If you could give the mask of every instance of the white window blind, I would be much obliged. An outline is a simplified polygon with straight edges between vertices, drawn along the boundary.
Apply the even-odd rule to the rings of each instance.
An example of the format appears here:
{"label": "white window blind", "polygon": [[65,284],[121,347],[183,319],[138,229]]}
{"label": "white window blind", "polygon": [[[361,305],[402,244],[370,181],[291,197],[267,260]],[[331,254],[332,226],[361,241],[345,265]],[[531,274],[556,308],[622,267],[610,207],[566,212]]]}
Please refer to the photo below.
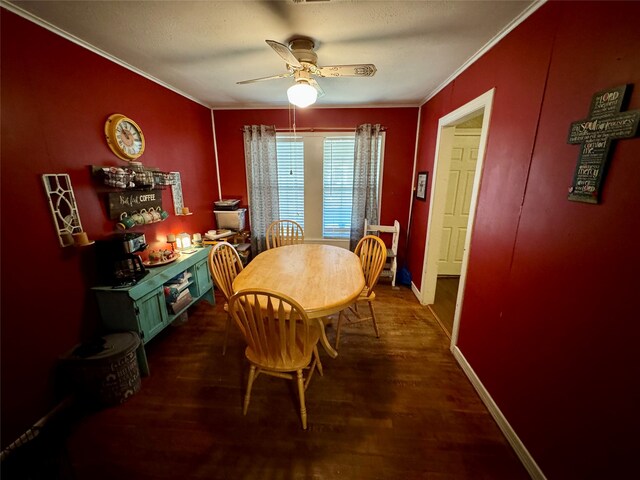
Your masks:
{"label": "white window blind", "polygon": [[280,219],[287,219],[294,220],[300,224],[304,230],[304,144],[302,138],[284,137],[278,135],[276,146],[278,177],[279,201],[279,211]]}
{"label": "white window blind", "polygon": [[[304,132],[296,135],[285,133],[279,133],[276,138],[278,167],[279,213],[280,219],[293,219],[303,226],[306,240],[310,242],[318,242],[324,239],[327,243],[342,246],[348,243],[350,234],[353,190],[353,173],[355,142],[355,135],[351,132]],[[383,149],[379,148],[379,171],[382,171]],[[383,147],[383,139],[378,146]]]}
{"label": "white window blind", "polygon": [[323,148],[323,215],[322,230],[323,238],[349,238],[350,234],[352,205],[355,137],[325,137]]}

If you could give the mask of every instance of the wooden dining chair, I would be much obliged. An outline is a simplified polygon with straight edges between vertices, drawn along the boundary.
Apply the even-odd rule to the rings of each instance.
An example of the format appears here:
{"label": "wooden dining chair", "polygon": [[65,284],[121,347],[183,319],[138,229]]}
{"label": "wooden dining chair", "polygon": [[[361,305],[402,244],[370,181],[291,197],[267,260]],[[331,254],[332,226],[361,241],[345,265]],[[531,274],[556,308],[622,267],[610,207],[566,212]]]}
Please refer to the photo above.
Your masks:
{"label": "wooden dining chair", "polygon": [[225,298],[224,310],[228,313],[226,322],[223,346],[223,355],[225,355],[231,322],[231,318],[228,308],[228,302],[234,292],[232,286],[233,282],[236,277],[243,269],[243,265],[239,255],[233,246],[225,240],[214,245],[209,254],[208,259],[208,264],[212,278],[216,286],[223,294]]}
{"label": "wooden dining chair", "polygon": [[[245,354],[250,364],[250,368],[242,413],[246,415],[250,401],[252,385],[261,373],[292,380],[296,380],[300,406],[300,415],[303,429],[307,429],[307,416],[305,400],[305,393],[316,367],[322,376],[322,370],[317,347],[323,325],[318,319],[310,320],[301,305],[290,297],[273,291],[252,289],[236,292],[229,301],[229,311],[244,337],[247,343]],[[304,379],[302,371],[310,367],[309,375]]]}
{"label": "wooden dining chair", "polygon": [[300,244],[304,242],[304,234],[303,229],[300,224],[292,220],[280,220],[272,222],[268,227],[266,234],[266,244],[268,249],[289,245]]}
{"label": "wooden dining chair", "polygon": [[[368,320],[372,320],[377,339],[380,336],[372,303],[375,299],[375,295],[374,290],[386,261],[387,253],[387,249],[385,243],[378,237],[374,235],[367,235],[359,241],[354,252],[359,258],[361,263],[365,280],[365,287],[353,304],[339,313],[335,349],[337,350],[339,346],[342,322],[344,318],[351,324],[359,323]],[[362,316],[358,309],[357,303],[363,301],[367,301],[371,316],[365,317]],[[350,310],[351,316],[347,315],[346,310]]]}

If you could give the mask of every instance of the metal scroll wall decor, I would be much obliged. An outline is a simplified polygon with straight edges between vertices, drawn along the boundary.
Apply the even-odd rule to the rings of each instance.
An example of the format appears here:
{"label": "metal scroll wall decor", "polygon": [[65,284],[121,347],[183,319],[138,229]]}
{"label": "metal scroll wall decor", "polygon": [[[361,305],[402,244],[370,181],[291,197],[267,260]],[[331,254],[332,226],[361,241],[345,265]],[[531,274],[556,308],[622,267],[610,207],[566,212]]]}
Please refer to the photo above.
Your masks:
{"label": "metal scroll wall decor", "polygon": [[70,178],[68,174],[44,174],[42,177],[60,244],[63,247],[74,245],[73,234],[82,232],[83,230],[80,219]]}
{"label": "metal scroll wall decor", "polygon": [[571,124],[567,143],[574,144],[580,144],[581,147],[572,185],[569,189],[568,200],[595,204],[599,203],[600,194],[607,161],[610,155],[613,140],[630,138],[637,135],[640,118],[640,110],[621,112],[627,100],[631,85],[623,85],[611,89],[600,91],[593,95],[588,118]]}
{"label": "metal scroll wall decor", "polygon": [[184,204],[182,189],[180,173],[178,172],[170,172],[173,176],[174,182],[171,186],[174,206],[176,216],[177,215],[181,215]]}

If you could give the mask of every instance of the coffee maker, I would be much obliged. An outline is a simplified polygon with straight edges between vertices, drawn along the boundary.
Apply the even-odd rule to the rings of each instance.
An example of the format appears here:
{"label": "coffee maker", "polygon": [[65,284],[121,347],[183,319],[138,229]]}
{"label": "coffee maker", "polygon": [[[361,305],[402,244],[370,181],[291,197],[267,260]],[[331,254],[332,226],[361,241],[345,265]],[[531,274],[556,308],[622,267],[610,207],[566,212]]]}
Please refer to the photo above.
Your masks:
{"label": "coffee maker", "polygon": [[107,238],[96,241],[96,252],[98,263],[98,272],[102,282],[117,287],[123,287],[130,286],[136,283],[148,273],[145,268],[140,257],[137,253],[144,251],[147,247],[144,234],[140,233],[127,232],[114,234]]}

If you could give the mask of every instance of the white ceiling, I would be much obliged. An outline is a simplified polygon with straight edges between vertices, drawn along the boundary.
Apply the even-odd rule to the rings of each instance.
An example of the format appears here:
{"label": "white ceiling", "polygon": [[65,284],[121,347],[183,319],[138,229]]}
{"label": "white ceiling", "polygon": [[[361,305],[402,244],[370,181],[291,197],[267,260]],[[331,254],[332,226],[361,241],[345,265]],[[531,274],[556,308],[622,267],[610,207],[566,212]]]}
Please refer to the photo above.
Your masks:
{"label": "white ceiling", "polygon": [[340,64],[375,63],[377,74],[370,78],[318,78],[318,82],[327,94],[318,100],[318,106],[418,106],[497,36],[537,8],[540,2],[511,0],[485,1],[361,1],[339,0],[322,1],[300,0],[262,1],[30,1],[2,1],[8,8],[41,20],[136,70],[205,105],[215,108],[259,108],[287,106],[286,90],[294,81],[286,78],[244,85],[235,82],[287,72],[284,61],[265,43],[266,38],[287,44],[292,36],[301,35],[315,39],[319,66]]}

